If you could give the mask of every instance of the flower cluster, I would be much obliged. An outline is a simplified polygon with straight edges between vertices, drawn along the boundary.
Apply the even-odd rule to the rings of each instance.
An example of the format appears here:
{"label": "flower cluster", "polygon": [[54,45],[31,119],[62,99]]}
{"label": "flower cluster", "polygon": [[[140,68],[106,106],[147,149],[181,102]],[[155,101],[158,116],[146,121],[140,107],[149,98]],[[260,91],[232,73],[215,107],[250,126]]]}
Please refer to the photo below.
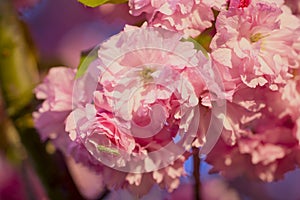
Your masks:
{"label": "flower cluster", "polygon": [[[241,8],[238,4],[233,2],[228,10],[220,12],[216,24],[217,33],[212,40],[211,46],[213,63],[219,67],[223,73],[225,82],[233,92],[232,101],[227,103],[227,113],[224,123],[224,129],[222,133],[222,137],[207,157],[207,162],[213,165],[211,172],[220,172],[227,177],[233,177],[245,175],[251,178],[269,182],[282,178],[285,172],[292,170],[299,164],[299,138],[298,134],[299,118],[299,98],[298,79],[299,59],[297,46],[299,38],[299,19],[291,14],[289,8],[279,2],[254,1]],[[297,26],[289,26],[291,22]]]}
{"label": "flower cluster", "polygon": [[[130,14],[137,16],[145,14],[147,21],[140,27],[126,26],[123,31],[102,43],[97,51],[98,58],[89,65],[83,76],[79,77],[82,69],[76,70],[61,67],[51,69],[43,82],[35,89],[36,97],[44,101],[38,111],[34,113],[35,124],[43,140],[49,139],[67,155],[71,155],[78,162],[103,175],[103,180],[109,188],[126,188],[133,193],[140,195],[147,193],[155,183],[171,192],[179,186],[179,178],[185,174],[183,164],[192,153],[191,148],[200,148],[200,153],[207,154],[206,161],[213,166],[211,172],[219,172],[228,177],[244,176],[265,181],[272,181],[283,177],[284,173],[300,165],[300,75],[299,71],[300,35],[300,20],[283,1],[271,0],[219,0],[215,1],[201,0],[152,1],[148,0],[129,0]],[[204,41],[210,44],[206,51],[200,46]]]}
{"label": "flower cluster", "polygon": [[200,34],[204,30],[212,26],[212,22],[214,19],[214,14],[212,8],[221,9],[226,2],[224,1],[216,1],[214,2],[206,0],[190,0],[168,1],[163,0],[155,1],[150,1],[130,0],[129,2],[130,10],[131,14],[136,16],[139,15],[143,12],[147,14],[147,18],[150,26],[158,27],[162,27],[170,30],[174,30],[182,33],[186,36],[190,36],[194,37]]}
{"label": "flower cluster", "polygon": [[210,93],[218,94],[217,87],[207,86],[206,82],[213,82],[212,78],[209,73],[211,64],[201,51],[194,50],[194,43],[182,41],[183,35],[158,28],[136,27],[127,26],[124,31],[102,44],[98,52],[99,59],[93,62],[83,77],[77,79],[75,70],[64,68],[52,68],[42,84],[36,88],[36,97],[45,100],[38,112],[34,113],[36,128],[40,130],[42,139],[50,138],[61,149],[67,154],[71,155],[78,161],[102,173],[116,173],[115,170],[122,171],[120,177],[112,183],[108,180],[107,184],[116,187],[116,182],[120,182],[120,186],[145,185],[159,184],[171,191],[179,185],[179,177],[184,174],[183,164],[187,157],[193,141],[197,134],[197,127],[199,123],[198,106],[205,102],[199,102],[199,98],[214,99]]}

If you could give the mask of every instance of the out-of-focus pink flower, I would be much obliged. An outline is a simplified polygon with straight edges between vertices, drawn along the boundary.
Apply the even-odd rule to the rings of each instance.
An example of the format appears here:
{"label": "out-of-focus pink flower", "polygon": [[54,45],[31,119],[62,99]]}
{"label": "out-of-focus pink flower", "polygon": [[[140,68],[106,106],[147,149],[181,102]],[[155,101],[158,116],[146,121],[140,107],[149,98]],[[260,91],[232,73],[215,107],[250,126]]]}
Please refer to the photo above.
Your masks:
{"label": "out-of-focus pink flower", "polygon": [[74,78],[75,74],[75,70],[61,67],[52,68],[47,76],[44,80],[35,90],[36,98],[40,100],[44,100],[41,106],[38,110],[39,111],[34,113],[35,126],[39,131],[42,140],[45,140],[49,138],[54,139],[61,136],[61,132],[64,132],[64,122],[67,116],[72,109],[72,94]]}
{"label": "out-of-focus pink flower", "polygon": [[262,88],[258,87],[254,89],[247,88],[239,90],[235,95],[233,99],[233,103],[228,103],[227,110],[228,111],[224,125],[223,137],[219,141],[207,158],[207,162],[213,165],[212,172],[221,172],[224,176],[233,177],[245,175],[253,179],[258,179],[269,182],[280,179],[286,172],[294,169],[298,163],[296,160],[299,149],[299,141],[295,134],[295,130],[297,126],[293,117],[293,113],[288,111],[289,105],[289,101],[283,100],[284,88],[279,91],[271,91],[264,87]]}
{"label": "out-of-focus pink flower", "polygon": [[20,174],[11,166],[3,156],[4,155],[0,154],[0,199],[20,200],[25,200],[26,198],[25,194],[26,196],[24,185],[21,178]]}
{"label": "out-of-focus pink flower", "polygon": [[[147,194],[139,198],[141,200],[149,200],[158,199],[156,200],[166,199],[165,196],[166,196],[166,192],[157,186],[154,186]],[[128,199],[132,199],[137,198],[137,196],[132,194],[132,193],[127,190],[126,190],[122,189],[124,190],[119,190],[111,192],[109,196],[108,198],[107,196],[107,200],[113,200]]]}
{"label": "out-of-focus pink flower", "polygon": [[204,30],[212,26],[212,22],[214,19],[214,15],[212,11],[212,7],[217,8],[221,8],[227,1],[215,1],[213,2],[205,0],[199,0],[201,1],[193,0],[167,1],[163,0],[158,1],[142,0],[130,0],[129,3],[131,15],[132,14],[136,16],[142,13],[146,13],[147,18],[150,26],[158,27],[162,27],[170,30],[174,30],[182,33],[186,36],[196,37],[198,35]]}
{"label": "out-of-focus pink flower", "polygon": [[68,157],[67,160],[68,167],[74,181],[83,197],[87,199],[96,199],[104,189],[103,178],[101,174],[97,173],[96,172],[89,169],[83,165],[79,163],[76,163],[72,157]]}
{"label": "out-of-focus pink flower", "polygon": [[[84,145],[71,140],[68,133],[65,130],[65,122],[67,117],[71,112],[73,107],[79,107],[84,103],[88,101],[88,97],[85,92],[90,90],[90,86],[82,87],[80,93],[75,93],[78,95],[73,97],[73,88],[76,83],[75,78],[76,70],[64,67],[56,67],[50,69],[48,74],[40,85],[37,86],[35,90],[36,98],[40,100],[44,100],[40,108],[33,115],[36,129],[39,131],[41,139],[44,141],[49,139],[54,144],[56,148],[62,151],[67,157],[72,156],[76,163],[72,160],[68,162],[72,175],[83,196],[90,198],[95,198],[103,188],[101,187],[102,181],[96,173],[102,170],[103,166],[88,152]],[[97,178],[99,188],[90,187],[80,176],[78,173],[78,168],[83,168],[81,173],[86,174],[85,177],[92,176],[96,179]],[[87,78],[91,79],[93,78],[89,77]]]}
{"label": "out-of-focus pink flower", "polygon": [[[37,98],[45,101],[34,115],[35,126],[39,131],[42,140],[50,139],[54,143],[55,147],[64,152],[68,157],[70,154],[77,164],[69,163],[69,167],[80,190],[83,195],[87,197],[95,197],[101,190],[101,188],[96,189],[88,188],[88,184],[83,181],[79,176],[77,171],[81,163],[86,173],[99,173],[103,169],[103,165],[100,163],[89,153],[84,145],[71,140],[68,134],[65,130],[65,120],[72,110],[72,106],[80,107],[80,103],[86,102],[86,96],[83,96],[84,92],[76,93],[78,95],[73,97],[73,89],[75,82],[75,70],[73,69],[62,67],[51,68],[43,82],[35,90]],[[103,180],[99,179],[97,184],[101,184]],[[86,93],[88,91],[88,87],[83,89]],[[106,180],[112,180],[110,175]],[[120,181],[118,178],[113,184]],[[99,175],[95,175],[96,179]],[[78,97],[77,99],[72,98],[74,97]]]}
{"label": "out-of-focus pink flower", "polygon": [[83,162],[92,167],[98,168],[98,165],[93,158],[87,151],[83,146],[78,145],[70,139],[68,134],[65,130],[65,123],[67,116],[71,113],[72,108],[75,104],[79,106],[83,102],[86,97],[82,97],[75,100],[73,98],[73,89],[76,70],[68,68],[62,67],[58,67],[54,68],[51,68],[48,74],[40,85],[37,86],[35,90],[36,98],[40,100],[44,100],[41,106],[38,111],[33,113],[35,128],[39,131],[41,139],[44,141],[49,139],[53,142],[55,146],[67,155],[72,155],[77,162]]}
{"label": "out-of-focus pink flower", "polygon": [[123,27],[125,24],[129,25],[133,25],[140,22],[145,21],[145,16],[142,15],[138,17],[131,15],[129,12],[130,9],[128,4],[124,3],[125,4],[105,4],[98,7],[100,11],[102,18],[104,18],[105,21],[110,22],[119,23],[115,25],[118,25],[119,27]]}
{"label": "out-of-focus pink flower", "polygon": [[240,198],[238,193],[235,189],[230,187],[224,180],[216,179],[212,179],[205,182],[204,181],[202,192],[203,190],[203,198],[206,200],[239,200]]}
{"label": "out-of-focus pink flower", "polygon": [[296,170],[288,172],[283,180],[277,181],[278,182],[265,183],[261,182],[249,181],[249,179],[243,178],[238,178],[229,182],[232,184],[230,185],[237,189],[241,195],[245,198],[250,199],[263,199],[267,200],[276,199],[285,199],[288,195],[289,199],[296,199],[300,196],[300,192],[298,189],[297,184],[300,177],[300,170],[296,168]]}
{"label": "out-of-focus pink flower", "polygon": [[[200,191],[201,189],[202,199],[209,200],[238,200],[240,199],[239,195],[235,189],[229,187],[225,181],[220,179],[210,179],[208,180],[204,180],[202,184],[203,187],[199,188]],[[194,189],[193,184],[189,182],[190,183],[184,183],[179,186],[179,188],[172,193],[169,198],[165,198],[167,199],[174,200],[189,199],[193,199],[194,197]]]}
{"label": "out-of-focus pink flower", "polygon": [[300,2],[297,0],[285,0],[285,4],[291,8],[293,12],[293,14],[298,15],[300,14]]}
{"label": "out-of-focus pink flower", "polygon": [[246,7],[240,8],[231,6],[228,11],[221,11],[217,19],[216,26],[217,32],[212,41],[211,45],[213,62],[220,68],[226,68],[222,71],[228,72],[223,75],[228,82],[236,85],[234,88],[240,87],[242,83],[252,88],[259,86],[267,85],[270,89],[275,90],[284,85],[288,79],[292,77],[290,69],[299,67],[299,63],[297,51],[293,46],[299,37],[299,31],[284,26],[284,22],[281,18],[283,12],[279,6],[275,4],[270,4],[262,1],[258,3],[254,1]]}

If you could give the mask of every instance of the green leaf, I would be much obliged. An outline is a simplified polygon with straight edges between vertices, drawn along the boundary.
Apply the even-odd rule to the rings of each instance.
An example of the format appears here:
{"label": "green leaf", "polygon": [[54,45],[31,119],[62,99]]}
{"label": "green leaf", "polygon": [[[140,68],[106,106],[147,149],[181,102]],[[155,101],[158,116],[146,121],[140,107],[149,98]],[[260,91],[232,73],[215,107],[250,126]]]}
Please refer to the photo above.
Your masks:
{"label": "green leaf", "polygon": [[80,64],[79,64],[78,68],[75,79],[82,77],[88,68],[91,63],[98,58],[98,48],[93,48],[92,50],[88,50],[81,53]]}
{"label": "green leaf", "polygon": [[87,6],[91,7],[95,7],[100,6],[107,3],[118,4],[124,3],[128,1],[129,0],[77,0],[81,3]]}
{"label": "green leaf", "polygon": [[211,51],[210,46],[210,44],[214,35],[215,35],[215,27],[213,24],[213,26],[209,28],[204,31],[198,36],[195,38],[193,39],[195,40],[205,49],[206,49],[207,52],[210,52]]}
{"label": "green leaf", "polygon": [[184,38],[180,41],[187,42],[192,42],[194,45],[194,49],[198,50],[198,51],[200,50],[207,58],[208,56],[208,54],[206,50],[199,42],[192,38],[190,38],[184,39]]}
{"label": "green leaf", "polygon": [[97,148],[98,150],[104,152],[115,155],[120,155],[119,151],[116,149],[107,147],[102,145],[98,145]]}

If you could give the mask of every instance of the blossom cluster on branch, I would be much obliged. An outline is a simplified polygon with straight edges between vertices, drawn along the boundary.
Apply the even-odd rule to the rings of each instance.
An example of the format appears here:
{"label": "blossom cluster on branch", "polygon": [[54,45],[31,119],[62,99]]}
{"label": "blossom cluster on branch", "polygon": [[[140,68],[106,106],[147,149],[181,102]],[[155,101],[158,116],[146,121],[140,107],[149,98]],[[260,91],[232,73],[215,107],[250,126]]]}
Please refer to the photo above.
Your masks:
{"label": "blossom cluster on branch", "polygon": [[[111,189],[125,188],[137,195],[145,195],[155,183],[171,192],[179,186],[181,176],[185,176],[184,163],[192,153],[191,148],[200,148],[200,154],[206,154],[206,162],[212,165],[212,172],[218,172],[227,177],[243,176],[268,182],[280,179],[287,172],[294,169],[300,165],[300,75],[299,67],[300,35],[300,17],[289,6],[294,3],[275,0],[181,0],[171,1],[129,0],[130,13],[134,16],[145,15],[146,20],[141,27],[127,25],[120,33],[110,38],[95,49],[97,56],[91,63],[84,63],[77,69],[58,67],[52,68],[42,83],[35,88],[36,98],[44,101],[34,114],[35,127],[39,130],[42,141],[51,140],[58,149],[90,169],[103,175],[103,181]],[[201,46],[203,41],[210,43],[206,51]]]}

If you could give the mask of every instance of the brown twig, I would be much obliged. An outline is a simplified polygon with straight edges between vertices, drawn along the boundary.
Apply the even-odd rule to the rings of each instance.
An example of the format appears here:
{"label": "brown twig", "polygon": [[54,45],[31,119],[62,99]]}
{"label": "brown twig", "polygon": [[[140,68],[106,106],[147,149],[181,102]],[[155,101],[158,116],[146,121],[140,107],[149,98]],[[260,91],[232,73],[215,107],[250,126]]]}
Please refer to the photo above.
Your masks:
{"label": "brown twig", "polygon": [[200,171],[200,161],[201,163],[199,156],[199,149],[194,147],[193,150],[193,167],[194,185],[194,199],[196,200],[200,200],[202,199],[201,188]]}

